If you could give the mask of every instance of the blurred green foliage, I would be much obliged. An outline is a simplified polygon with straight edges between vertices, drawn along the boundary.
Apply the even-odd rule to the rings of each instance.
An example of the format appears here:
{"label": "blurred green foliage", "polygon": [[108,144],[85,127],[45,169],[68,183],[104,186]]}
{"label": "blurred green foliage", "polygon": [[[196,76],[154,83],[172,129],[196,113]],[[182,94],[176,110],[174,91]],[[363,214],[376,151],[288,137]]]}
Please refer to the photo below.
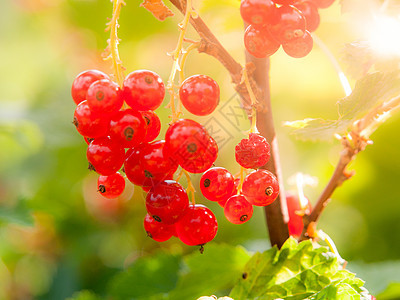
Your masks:
{"label": "blurred green foliage", "polygon": [[[16,0],[1,2],[0,17],[0,146],[0,299],[64,299],[81,290],[93,291],[98,295],[104,294],[112,278],[126,267],[146,256],[153,256],[160,248],[174,257],[198,251],[183,245],[175,239],[159,244],[146,237],[141,224],[145,213],[143,192],[138,188],[130,188],[120,201],[107,201],[96,195],[96,176],[86,171],[86,145],[71,123],[74,105],[69,93],[72,80],[81,71],[94,68],[111,73],[111,65],[100,58],[108,37],[104,29],[112,7],[110,1],[90,0]],[[344,259],[357,260],[359,278],[365,273],[374,293],[381,291],[391,280],[375,285],[386,269],[377,274],[367,273],[376,264],[392,269],[399,274],[398,263],[385,265],[381,261],[400,261],[400,191],[397,187],[400,176],[399,136],[400,118],[397,113],[372,136],[374,145],[368,147],[351,166],[357,174],[335,193],[332,202],[323,214],[319,226],[332,237]],[[271,58],[271,85],[275,123],[277,128],[285,181],[299,171],[319,178],[319,186],[305,189],[307,196],[314,201],[331,175],[341,148],[338,143],[314,143],[295,140],[281,124],[285,121],[300,120],[308,117],[332,119],[337,116],[335,102],[344,97],[336,72],[317,45],[312,53],[304,59],[292,59],[280,51]],[[173,61],[166,54],[174,49],[178,32],[176,24],[182,19],[179,14],[161,23],[134,1],[128,1],[121,14],[119,35],[121,39],[120,54],[127,72],[142,68],[154,70],[166,81]],[[227,109],[237,106],[238,102],[228,74],[214,59],[203,54],[191,53],[186,66],[187,75],[202,73],[212,76],[219,82],[221,89],[221,106],[212,116],[195,119],[219,130],[221,146],[217,165],[226,167],[233,173],[240,171],[234,160],[233,146],[244,137],[249,124],[239,110],[237,119],[227,119]],[[195,6],[224,45],[238,61],[243,62],[242,27],[237,1],[196,1]],[[256,209],[252,221],[240,226],[226,222],[221,208],[214,203],[207,203],[219,219],[219,230],[215,243],[242,245],[250,251],[267,249],[269,245],[262,209]],[[340,14],[340,5],[322,11],[322,24],[316,33],[338,58],[345,43],[363,38],[349,16]],[[163,107],[156,111],[164,121],[162,133],[166,130],[169,111]],[[75,299],[97,299],[91,292],[82,292]],[[194,31],[190,29],[189,38],[198,39]],[[197,174],[193,179],[197,185],[200,178]],[[210,244],[208,251],[220,247]],[[193,254],[199,260],[208,258]],[[207,202],[199,195],[199,202]]]}

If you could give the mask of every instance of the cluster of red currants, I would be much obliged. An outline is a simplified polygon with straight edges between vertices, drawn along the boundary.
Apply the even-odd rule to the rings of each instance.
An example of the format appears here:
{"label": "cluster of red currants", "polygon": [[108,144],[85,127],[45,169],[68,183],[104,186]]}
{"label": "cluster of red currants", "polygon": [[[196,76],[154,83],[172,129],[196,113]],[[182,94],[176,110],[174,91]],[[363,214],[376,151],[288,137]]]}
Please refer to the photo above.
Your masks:
{"label": "cluster of red currants", "polygon": [[258,168],[264,166],[268,161],[270,157],[270,146],[266,139],[260,135],[255,133],[250,133],[249,138],[241,141],[235,148],[235,156],[236,160],[243,168],[252,169],[258,169],[245,176],[242,186],[238,186],[241,180],[234,178],[230,172],[224,168],[216,167],[210,169],[203,174],[200,181],[200,186],[202,194],[209,200],[218,202],[224,209],[225,216],[232,224],[241,224],[248,221],[252,217],[253,211],[253,205],[258,206],[266,206],[272,203],[277,197],[279,193],[279,184],[276,178],[271,172]]}
{"label": "cluster of red currants", "polygon": [[[179,183],[172,179],[179,165],[190,173],[202,173],[211,167],[217,158],[218,148],[216,142],[199,123],[188,119],[177,120],[170,125],[163,140],[155,140],[160,133],[161,122],[154,110],[160,106],[165,96],[165,86],[160,76],[153,72],[145,70],[135,71],[126,76],[121,88],[104,73],[93,69],[80,73],[74,80],[71,91],[73,99],[77,105],[75,110],[73,123],[78,131],[85,139],[88,144],[87,155],[90,169],[95,171],[100,175],[98,179],[98,191],[107,198],[114,198],[119,196],[125,188],[125,179],[118,170],[122,169],[133,184],[140,186],[147,192],[146,205],[148,213],[144,221],[144,226],[149,236],[158,241],[165,241],[175,234],[187,245],[202,245],[213,239],[217,231],[217,222],[213,213],[207,208],[201,205],[189,205],[187,193]],[[186,79],[181,86],[179,93],[181,101],[188,111],[198,115],[207,115],[215,109],[219,101],[219,88],[216,82],[206,75],[195,75]],[[124,101],[128,107],[124,109]]]}
{"label": "cluster of red currants", "polygon": [[313,49],[313,40],[310,33],[316,30],[320,23],[319,8],[326,8],[333,4],[334,0],[242,0],[240,10],[242,18],[246,23],[250,24],[245,31],[244,40],[245,46],[249,53],[256,57],[261,58],[272,55],[282,46],[283,50],[290,56],[296,58],[300,58],[305,56]]}

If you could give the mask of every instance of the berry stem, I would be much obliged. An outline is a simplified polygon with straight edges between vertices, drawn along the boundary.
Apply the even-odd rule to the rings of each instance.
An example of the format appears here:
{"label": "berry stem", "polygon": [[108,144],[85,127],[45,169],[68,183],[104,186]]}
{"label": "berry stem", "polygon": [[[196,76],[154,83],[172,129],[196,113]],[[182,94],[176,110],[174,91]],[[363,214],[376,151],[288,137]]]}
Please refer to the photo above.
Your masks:
{"label": "berry stem", "polygon": [[185,77],[184,72],[184,67],[188,56],[191,51],[198,48],[199,47],[199,43],[197,42],[195,43],[193,43],[185,50],[184,51],[181,58],[179,74],[179,80],[180,84],[184,81]]}
{"label": "berry stem", "polygon": [[196,203],[195,202],[195,189],[193,183],[192,183],[190,175],[186,170],[182,169],[182,171],[185,176],[187,180],[187,188],[186,190],[191,200],[193,207]]}
{"label": "berry stem", "polygon": [[192,0],[187,0],[185,15],[183,21],[178,25],[180,32],[177,45],[175,49],[171,54],[173,58],[173,63],[170,75],[168,80],[167,87],[170,97],[170,102],[168,105],[171,109],[172,115],[171,117],[173,121],[178,120],[179,116],[175,108],[175,101],[176,95],[174,87],[175,77],[177,72],[182,70],[179,61],[182,51],[184,39],[189,21],[191,16],[193,12],[192,5]]}
{"label": "berry stem", "polygon": [[107,60],[111,58],[113,67],[115,79],[119,86],[121,87],[123,83],[124,77],[123,70],[122,61],[120,60],[118,47],[119,43],[119,39],[117,34],[119,25],[118,26],[118,21],[120,14],[121,9],[123,5],[126,5],[123,0],[113,0],[113,12],[111,20],[107,24],[106,31],[110,31],[110,38],[108,41],[108,46],[105,52],[110,54],[104,59]]}

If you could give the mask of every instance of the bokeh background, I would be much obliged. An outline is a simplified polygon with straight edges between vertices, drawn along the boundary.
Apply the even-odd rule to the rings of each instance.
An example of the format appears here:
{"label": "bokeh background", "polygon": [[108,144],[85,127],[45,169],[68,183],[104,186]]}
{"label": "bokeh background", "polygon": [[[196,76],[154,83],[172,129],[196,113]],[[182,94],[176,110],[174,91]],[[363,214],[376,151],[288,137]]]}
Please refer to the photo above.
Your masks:
{"label": "bokeh background", "polygon": [[[112,2],[103,0],[0,0],[0,169],[0,299],[65,299],[77,291],[87,288],[101,295],[111,277],[141,256],[163,249],[170,252],[189,253],[198,249],[185,246],[176,239],[160,244],[146,237],[142,224],[145,213],[143,191],[132,186],[118,200],[106,200],[96,193],[96,175],[87,171],[86,144],[71,123],[75,105],[70,96],[71,83],[77,74],[88,69],[98,69],[110,74],[110,62],[103,61],[101,56],[109,35],[105,31],[105,24],[111,15]],[[399,137],[400,117],[399,113],[388,120],[372,137],[374,143],[351,164],[357,175],[335,192],[332,200],[322,217],[318,226],[333,238],[342,256],[349,261],[349,268],[367,281],[366,286],[374,293],[380,292],[392,281],[400,281],[400,141]],[[282,122],[309,118],[337,118],[336,102],[345,96],[335,69],[325,53],[316,44],[311,54],[302,59],[289,58],[281,49],[271,59],[271,88],[275,122],[279,140],[286,189],[294,189],[291,178],[299,171],[314,178],[314,186],[306,187],[306,194],[313,203],[328,180],[338,159],[341,148],[337,141],[311,142],[296,140]],[[127,5],[122,9],[119,34],[121,39],[120,54],[127,73],[139,69],[151,69],[167,80],[173,62],[167,53],[174,50],[178,35],[177,23],[183,18],[179,13],[164,22],[159,22],[148,12],[139,6],[140,1],[126,1]],[[234,145],[244,137],[248,126],[243,113],[237,110],[238,100],[226,70],[211,57],[192,52],[186,66],[186,75],[206,74],[218,81],[221,88],[221,105],[211,116],[195,119],[215,129],[213,134],[220,146],[220,154],[216,164],[236,173],[240,170],[234,159]],[[237,60],[243,63],[242,24],[238,9],[239,1],[225,0],[196,1],[195,7],[223,44]],[[330,50],[346,73],[347,66],[341,60],[344,44],[369,37],[351,13],[342,14],[339,2],[321,12],[321,24],[316,34]],[[206,204],[215,212],[220,226],[215,242],[242,245],[250,251],[262,251],[270,248],[262,209],[257,209],[251,221],[240,226],[230,224],[224,218],[222,208],[197,196],[198,202]],[[163,120],[161,138],[167,127],[169,111],[162,106],[157,112]],[[236,118],[227,118],[226,111],[235,108]],[[189,29],[188,37],[197,40],[196,33]],[[199,176],[193,176],[194,183],[198,186]],[[350,84],[354,86],[355,78],[349,77]],[[185,117],[194,117],[186,112]]]}

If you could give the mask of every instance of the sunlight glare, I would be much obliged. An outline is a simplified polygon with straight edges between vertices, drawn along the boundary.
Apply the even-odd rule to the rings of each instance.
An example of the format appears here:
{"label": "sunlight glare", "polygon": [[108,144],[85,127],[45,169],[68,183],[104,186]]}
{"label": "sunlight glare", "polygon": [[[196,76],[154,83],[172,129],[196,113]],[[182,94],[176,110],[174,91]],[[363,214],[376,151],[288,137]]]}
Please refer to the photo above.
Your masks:
{"label": "sunlight glare", "polygon": [[373,26],[370,30],[369,39],[372,47],[378,54],[388,56],[400,56],[400,22],[399,18],[396,18],[384,16],[377,16],[373,22]]}

